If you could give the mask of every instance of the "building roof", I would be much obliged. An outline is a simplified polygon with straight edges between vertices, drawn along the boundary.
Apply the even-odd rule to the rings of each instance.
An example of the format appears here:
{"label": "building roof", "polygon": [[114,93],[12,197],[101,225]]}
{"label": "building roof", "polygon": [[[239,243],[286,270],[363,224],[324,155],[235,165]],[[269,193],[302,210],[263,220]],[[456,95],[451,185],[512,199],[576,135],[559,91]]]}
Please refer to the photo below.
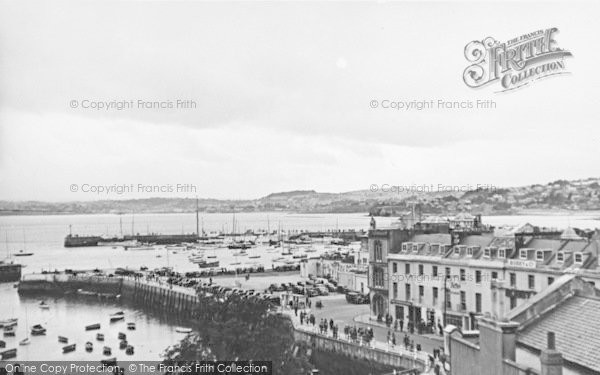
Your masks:
{"label": "building roof", "polygon": [[560,237],[561,239],[566,240],[575,240],[582,239],[576,232],[572,227],[567,227],[562,233]]}
{"label": "building roof", "polygon": [[535,349],[539,350],[546,349],[547,333],[551,331],[555,333],[556,339],[556,350],[562,353],[564,359],[568,361],[596,371],[600,371],[600,299],[589,297],[572,296],[563,302],[519,333],[518,342]]}

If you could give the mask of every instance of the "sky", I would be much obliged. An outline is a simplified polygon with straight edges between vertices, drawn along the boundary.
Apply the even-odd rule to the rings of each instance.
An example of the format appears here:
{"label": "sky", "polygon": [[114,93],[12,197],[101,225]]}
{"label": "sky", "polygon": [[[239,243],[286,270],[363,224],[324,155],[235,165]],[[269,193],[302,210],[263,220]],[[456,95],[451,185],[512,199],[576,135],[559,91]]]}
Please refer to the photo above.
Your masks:
{"label": "sky", "polygon": [[[0,200],[33,200],[58,201],[187,196],[239,199],[258,198],[273,192],[306,189],[335,193],[369,188],[373,184],[421,184],[514,186],[599,176],[600,98],[596,18],[600,10],[598,2],[310,2],[72,1],[0,1]],[[543,79],[516,91],[498,93],[498,84],[472,90],[461,79],[468,64],[463,51],[468,42],[492,36],[501,42],[551,26],[560,29],[555,39],[560,47],[571,51],[574,57],[564,60],[569,74]],[[423,100],[463,101],[494,100],[496,109],[399,110],[382,107],[384,102]],[[192,184],[197,191],[152,194],[136,189],[139,185],[156,186]],[[134,191],[123,195],[96,193],[91,186],[136,185]],[[133,102],[132,109],[90,109],[94,102]],[[170,102],[174,108],[139,108],[140,102]],[[177,100],[194,100],[196,108],[176,108]]]}

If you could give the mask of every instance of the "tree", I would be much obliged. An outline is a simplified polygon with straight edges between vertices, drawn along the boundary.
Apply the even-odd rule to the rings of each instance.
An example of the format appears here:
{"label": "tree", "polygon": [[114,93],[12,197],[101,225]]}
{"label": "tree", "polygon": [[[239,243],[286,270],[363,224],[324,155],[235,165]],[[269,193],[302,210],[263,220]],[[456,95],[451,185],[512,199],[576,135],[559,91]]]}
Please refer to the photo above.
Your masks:
{"label": "tree", "polygon": [[293,327],[288,318],[271,311],[269,303],[258,299],[243,299],[235,294],[229,297],[201,296],[196,313],[195,330],[177,345],[167,350],[165,363],[172,365],[181,365],[195,361],[243,361],[247,360],[258,361],[271,361],[273,365],[273,374],[306,374],[312,367],[302,351],[297,350],[293,335]]}

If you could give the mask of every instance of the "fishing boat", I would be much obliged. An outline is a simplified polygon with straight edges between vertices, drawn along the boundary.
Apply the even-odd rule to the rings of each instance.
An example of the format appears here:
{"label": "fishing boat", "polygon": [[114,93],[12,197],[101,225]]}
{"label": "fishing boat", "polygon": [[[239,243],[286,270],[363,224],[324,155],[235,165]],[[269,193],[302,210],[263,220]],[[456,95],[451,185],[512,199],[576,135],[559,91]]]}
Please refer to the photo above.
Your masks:
{"label": "fishing boat", "polygon": [[136,328],[136,324],[134,322],[131,322],[127,323],[127,329],[130,330],[135,330]]}
{"label": "fishing boat", "polygon": [[87,325],[85,328],[86,331],[95,330],[97,330],[101,328],[101,327],[100,323],[94,323],[96,324]]}
{"label": "fishing boat", "polygon": [[112,352],[110,347],[104,346],[103,349],[103,355],[111,355]]}
{"label": "fishing boat", "polygon": [[34,335],[45,335],[46,333],[46,328],[39,324],[35,324],[31,329],[31,334]]}
{"label": "fishing boat", "polygon": [[126,340],[126,334],[121,332],[119,332],[118,335],[118,339],[121,340]]}
{"label": "fishing boat", "polygon": [[129,355],[133,355],[134,353],[134,347],[130,345],[128,345],[126,349],[126,354]]}
{"label": "fishing boat", "polygon": [[254,259],[261,258],[261,256],[259,255],[254,255],[247,257],[250,259]]}
{"label": "fishing boat", "polygon": [[15,335],[15,331],[14,326],[4,327],[3,335],[6,337],[14,337]]}
{"label": "fishing boat", "polygon": [[247,256],[248,254],[245,250],[241,250],[237,252],[235,252],[234,251],[233,256]]}
{"label": "fishing boat", "polygon": [[123,350],[124,348],[125,350],[128,345],[128,342],[125,340],[121,340],[119,344],[119,349]]}
{"label": "fishing boat", "polygon": [[124,312],[120,311],[111,315],[110,316],[110,322],[114,322],[119,321],[124,319]]}
{"label": "fishing boat", "polygon": [[68,338],[63,336],[58,336],[58,342],[63,343],[68,343]]}
{"label": "fishing boat", "polygon": [[97,333],[96,338],[97,341],[104,341],[104,334],[100,333]]}
{"label": "fishing boat", "polygon": [[208,256],[207,257],[207,258],[212,259],[217,258],[217,256],[215,255],[210,255]]}
{"label": "fishing boat", "polygon": [[238,262],[231,262],[230,265],[241,265],[241,262],[237,261]]}
{"label": "fishing boat", "polygon": [[19,345],[22,346],[28,345],[30,344],[30,340],[28,337],[24,339],[20,341],[19,340]]}
{"label": "fishing boat", "polygon": [[93,350],[93,343],[91,342],[86,342],[85,346],[85,350],[88,352],[94,351]]}
{"label": "fishing boat", "polygon": [[0,359],[5,360],[16,357],[17,353],[17,349],[15,348],[11,349],[10,349],[0,352]]}
{"label": "fishing boat", "polygon": [[51,307],[44,301],[42,301],[39,303],[39,307],[42,309],[48,309]]}
{"label": "fishing boat", "polygon": [[18,318],[10,318],[8,319],[0,320],[0,328],[9,327],[11,327],[17,325],[18,321]]}
{"label": "fishing boat", "polygon": [[183,327],[177,327],[176,326],[175,331],[179,333],[183,333],[187,334],[192,332],[192,330],[191,328]]}
{"label": "fishing boat", "polygon": [[76,345],[74,342],[73,344],[67,345],[63,347],[63,353],[67,353],[72,352],[76,350]]}
{"label": "fishing boat", "polygon": [[6,342],[2,340],[0,340],[0,348],[5,348],[6,346]]}
{"label": "fishing boat", "polygon": [[218,267],[220,263],[219,261],[214,261],[208,262],[210,261],[203,261],[205,262],[197,263],[200,269],[201,268],[205,268]]}

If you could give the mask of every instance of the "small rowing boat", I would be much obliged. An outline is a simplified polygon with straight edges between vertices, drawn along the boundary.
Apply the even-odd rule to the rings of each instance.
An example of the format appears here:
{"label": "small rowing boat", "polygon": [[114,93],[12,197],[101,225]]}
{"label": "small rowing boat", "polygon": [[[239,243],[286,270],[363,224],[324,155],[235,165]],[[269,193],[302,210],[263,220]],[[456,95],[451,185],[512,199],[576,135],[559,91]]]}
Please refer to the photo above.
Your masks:
{"label": "small rowing boat", "polygon": [[74,343],[63,347],[63,353],[67,353],[72,352],[76,350],[76,344]]}
{"label": "small rowing boat", "polygon": [[68,343],[68,338],[63,336],[58,336],[58,341],[61,343]]}

